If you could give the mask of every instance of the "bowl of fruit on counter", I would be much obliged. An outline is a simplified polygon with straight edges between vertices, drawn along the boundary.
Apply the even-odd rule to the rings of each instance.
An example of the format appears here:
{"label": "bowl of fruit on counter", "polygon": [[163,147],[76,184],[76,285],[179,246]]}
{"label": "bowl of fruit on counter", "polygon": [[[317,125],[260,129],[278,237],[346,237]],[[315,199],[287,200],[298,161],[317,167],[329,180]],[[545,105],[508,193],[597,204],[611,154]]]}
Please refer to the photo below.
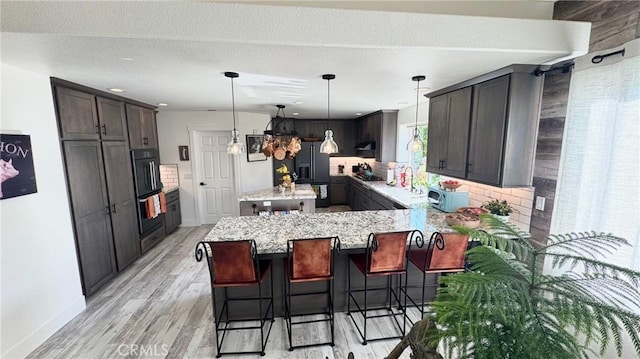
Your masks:
{"label": "bowl of fruit on counter", "polygon": [[453,191],[460,187],[462,184],[462,183],[456,180],[452,180],[451,179],[447,180],[441,181],[439,183],[441,188],[445,188],[444,189]]}

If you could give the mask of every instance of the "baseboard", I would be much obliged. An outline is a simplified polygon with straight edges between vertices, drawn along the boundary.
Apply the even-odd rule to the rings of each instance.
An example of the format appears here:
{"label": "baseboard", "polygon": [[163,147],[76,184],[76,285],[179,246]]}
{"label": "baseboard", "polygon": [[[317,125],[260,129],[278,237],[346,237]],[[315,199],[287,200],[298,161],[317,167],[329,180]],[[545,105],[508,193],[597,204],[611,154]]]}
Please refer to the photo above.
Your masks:
{"label": "baseboard", "polygon": [[179,226],[184,227],[192,227],[199,226],[195,219],[183,219],[181,225]]}
{"label": "baseboard", "polygon": [[80,296],[63,310],[52,318],[45,322],[38,328],[0,355],[3,358],[24,358],[49,338],[66,324],[74,318],[86,308],[85,296]]}

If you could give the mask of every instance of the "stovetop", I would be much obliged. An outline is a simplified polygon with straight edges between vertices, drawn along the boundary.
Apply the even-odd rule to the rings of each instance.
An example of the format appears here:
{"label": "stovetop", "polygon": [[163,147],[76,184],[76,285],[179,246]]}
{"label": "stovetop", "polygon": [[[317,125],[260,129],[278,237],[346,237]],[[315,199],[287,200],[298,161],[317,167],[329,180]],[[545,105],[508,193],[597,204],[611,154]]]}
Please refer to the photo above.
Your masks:
{"label": "stovetop", "polygon": [[373,176],[368,176],[360,174],[357,174],[353,176],[363,181],[382,181],[385,180],[381,177],[372,175]]}

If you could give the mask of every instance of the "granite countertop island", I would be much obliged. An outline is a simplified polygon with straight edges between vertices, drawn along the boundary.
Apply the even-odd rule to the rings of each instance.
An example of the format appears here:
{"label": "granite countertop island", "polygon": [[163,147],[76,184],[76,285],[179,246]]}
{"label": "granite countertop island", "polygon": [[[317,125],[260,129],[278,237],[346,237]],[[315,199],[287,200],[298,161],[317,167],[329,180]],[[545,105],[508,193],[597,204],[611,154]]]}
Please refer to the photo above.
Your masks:
{"label": "granite countertop island", "polygon": [[445,213],[425,206],[415,206],[415,208],[404,210],[361,211],[351,212],[299,214],[294,214],[282,217],[271,216],[267,217],[254,216],[238,217],[225,217],[220,220],[207,235],[204,240],[211,241],[244,240],[255,239],[257,246],[258,254],[271,254],[286,253],[287,247],[287,240],[294,239],[339,236],[341,243],[341,249],[366,248],[368,235],[373,232],[391,232],[418,229],[424,234],[426,240],[434,231],[449,232],[453,231],[445,222]]}
{"label": "granite countertop island", "polygon": [[309,199],[316,199],[316,195],[310,184],[297,184],[293,192],[289,189],[287,189],[283,192],[280,191],[278,186],[274,187],[246,192],[241,194],[238,198],[239,201],[258,201],[281,200],[287,200],[292,199],[296,200]]}

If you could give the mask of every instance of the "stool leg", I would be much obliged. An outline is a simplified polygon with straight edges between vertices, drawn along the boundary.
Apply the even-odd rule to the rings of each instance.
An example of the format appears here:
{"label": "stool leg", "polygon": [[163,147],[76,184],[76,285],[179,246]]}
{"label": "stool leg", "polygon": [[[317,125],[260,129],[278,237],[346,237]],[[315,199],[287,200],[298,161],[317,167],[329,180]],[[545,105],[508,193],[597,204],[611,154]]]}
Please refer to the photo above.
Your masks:
{"label": "stool leg", "polygon": [[425,304],[424,306],[425,298],[425,292],[426,272],[422,271],[423,276],[422,281],[422,288],[421,307],[421,320],[424,319],[424,311]]}
{"label": "stool leg", "polygon": [[328,290],[329,290],[329,296],[328,294],[329,304],[330,321],[331,341],[330,346],[335,346],[334,333],[334,307],[333,303],[334,291],[334,281],[333,277],[331,277]]}
{"label": "stool leg", "polygon": [[264,332],[263,328],[264,322],[263,314],[262,297],[261,283],[262,282],[258,281],[258,287],[259,309],[260,326],[261,336],[261,351],[260,355],[263,356],[265,355],[264,349],[265,349],[266,344],[264,340]]}
{"label": "stool leg", "polygon": [[351,314],[350,306],[351,298],[351,274],[350,276],[351,270],[351,261],[348,257],[347,259],[348,263],[347,266],[348,272],[347,270],[348,288],[348,293],[347,298],[348,300],[347,305],[347,314]]}
{"label": "stool leg", "polygon": [[364,332],[363,339],[363,345],[367,345],[367,297],[368,285],[367,276],[365,273],[364,280],[364,329],[363,334]]}
{"label": "stool leg", "polygon": [[221,357],[220,350],[221,352],[221,347],[222,343],[220,341],[219,331],[219,327],[220,321],[222,317],[222,312],[218,318],[218,312],[216,306],[215,288],[212,284],[211,288],[212,292],[212,302],[214,319],[215,323],[214,322],[215,327],[216,337],[216,346],[217,352],[216,357],[219,358]]}
{"label": "stool leg", "polygon": [[386,290],[388,307],[387,308],[389,312],[392,312],[392,303],[391,284],[391,277],[393,276],[387,276],[387,286]]}
{"label": "stool leg", "polygon": [[287,311],[286,315],[287,319],[287,326],[289,345],[289,351],[293,351],[292,338],[292,329],[291,308],[291,283],[290,278],[287,278],[287,282],[286,285],[288,289],[288,292],[286,300]]}
{"label": "stool leg", "polygon": [[[404,295],[404,299],[403,301],[404,303],[402,311],[403,311],[403,326],[402,335],[405,336],[406,332],[407,317],[408,313],[407,308],[407,301],[408,279],[408,269],[405,273],[405,278]],[[399,278],[400,284],[399,282],[400,288],[402,285],[402,274],[400,274],[400,280]],[[399,302],[400,298],[398,298]]]}

